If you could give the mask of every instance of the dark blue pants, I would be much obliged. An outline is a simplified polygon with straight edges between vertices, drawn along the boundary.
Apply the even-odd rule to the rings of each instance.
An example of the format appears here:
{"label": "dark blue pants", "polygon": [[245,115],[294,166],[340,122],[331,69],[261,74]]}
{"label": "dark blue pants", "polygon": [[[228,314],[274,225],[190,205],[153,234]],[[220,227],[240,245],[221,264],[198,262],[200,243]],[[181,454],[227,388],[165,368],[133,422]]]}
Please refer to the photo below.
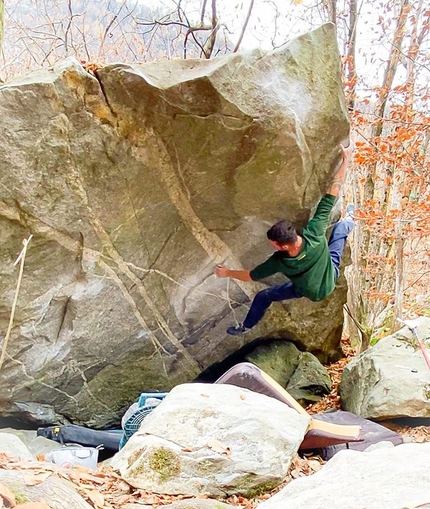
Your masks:
{"label": "dark blue pants", "polygon": [[[257,293],[253,300],[251,307],[243,323],[246,328],[252,328],[262,319],[266,311],[272,302],[293,299],[302,297],[291,282],[284,283],[286,284],[272,286]],[[330,255],[337,277],[339,277],[339,266],[348,235],[354,227],[355,224],[352,218],[347,218],[336,223],[333,228],[328,244]]]}

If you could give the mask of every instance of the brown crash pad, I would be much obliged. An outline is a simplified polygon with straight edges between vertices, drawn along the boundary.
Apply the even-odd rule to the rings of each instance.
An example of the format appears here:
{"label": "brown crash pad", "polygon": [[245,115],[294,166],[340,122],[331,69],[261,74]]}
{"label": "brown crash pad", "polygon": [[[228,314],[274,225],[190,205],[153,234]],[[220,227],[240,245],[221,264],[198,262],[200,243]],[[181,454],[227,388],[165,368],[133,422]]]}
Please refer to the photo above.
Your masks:
{"label": "brown crash pad", "polygon": [[[221,383],[235,385],[276,399],[286,404],[303,415],[309,416],[305,409],[280,385],[269,375],[253,364],[244,362],[234,366],[218,379],[215,383]],[[301,450],[319,449],[334,445],[352,442],[363,441],[361,426],[353,425],[338,424],[315,418],[310,415],[311,419],[308,430],[300,447]]]}
{"label": "brown crash pad", "polygon": [[350,412],[338,410],[340,411],[328,412],[311,416],[315,419],[330,423],[349,425],[357,425],[361,427],[363,440],[359,442],[346,443],[333,445],[312,451],[318,454],[325,460],[332,458],[335,454],[341,450],[348,449],[363,451],[373,444],[384,441],[390,442],[394,445],[399,445],[403,443],[403,439],[401,435],[385,427],[380,424],[361,417]]}

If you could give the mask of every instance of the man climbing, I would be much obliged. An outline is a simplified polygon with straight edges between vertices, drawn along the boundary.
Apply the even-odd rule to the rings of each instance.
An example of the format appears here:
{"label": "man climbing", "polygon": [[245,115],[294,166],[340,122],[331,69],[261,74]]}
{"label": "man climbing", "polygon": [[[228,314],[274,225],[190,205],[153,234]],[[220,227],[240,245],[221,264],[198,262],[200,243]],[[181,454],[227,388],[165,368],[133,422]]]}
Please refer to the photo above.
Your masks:
{"label": "man climbing", "polygon": [[268,240],[276,252],[264,262],[251,270],[231,270],[224,266],[217,266],[214,273],[219,277],[233,278],[246,282],[261,280],[276,273],[282,273],[289,278],[289,281],[281,285],[272,286],[256,294],[243,324],[229,327],[227,333],[233,335],[242,335],[254,327],[262,318],[272,302],[304,297],[314,301],[321,301],[333,292],[339,275],[339,265],[348,235],[354,227],[354,221],[352,215],[353,207],[348,205],[346,217],[334,225],[329,241],[327,243],[326,234],[330,213],[345,179],[346,170],[353,152],[353,142],[345,149],[341,144],[342,162],[327,191],[320,201],[313,218],[307,224],[303,231],[302,235],[298,235],[293,225],[286,220],[282,220],[273,225],[267,232]]}

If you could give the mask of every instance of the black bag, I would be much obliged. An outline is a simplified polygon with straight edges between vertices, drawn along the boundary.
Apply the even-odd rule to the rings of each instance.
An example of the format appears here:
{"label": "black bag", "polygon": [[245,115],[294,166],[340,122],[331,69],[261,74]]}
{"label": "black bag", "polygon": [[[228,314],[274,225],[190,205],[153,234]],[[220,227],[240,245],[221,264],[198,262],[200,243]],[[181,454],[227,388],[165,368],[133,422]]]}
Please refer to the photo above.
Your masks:
{"label": "black bag", "polygon": [[95,430],[75,425],[62,425],[60,426],[54,426],[43,428],[38,428],[37,432],[37,436],[41,436],[63,444],[73,443],[85,446],[94,447],[103,446],[104,449],[116,452],[119,450],[119,444],[122,434],[122,430],[110,430],[106,431],[100,430]]}

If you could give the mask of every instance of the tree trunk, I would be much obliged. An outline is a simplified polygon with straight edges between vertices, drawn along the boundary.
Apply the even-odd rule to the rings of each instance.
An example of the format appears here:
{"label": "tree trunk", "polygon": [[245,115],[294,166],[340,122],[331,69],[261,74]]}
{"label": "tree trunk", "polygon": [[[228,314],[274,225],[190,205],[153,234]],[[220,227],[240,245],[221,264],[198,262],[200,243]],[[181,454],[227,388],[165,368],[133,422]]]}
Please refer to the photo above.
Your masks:
{"label": "tree trunk", "polygon": [[349,24],[347,48],[346,76],[348,89],[347,96],[347,103],[350,110],[354,109],[355,103],[355,94],[357,81],[356,64],[356,29],[358,17],[357,8],[357,0],[349,0]]}
{"label": "tree trunk", "polygon": [[[357,291],[361,298],[361,302],[351,310],[357,320],[371,335],[374,320],[385,304],[383,300],[372,300],[367,296],[370,288],[382,288],[376,284],[379,280],[388,282],[386,270],[390,267],[381,267],[376,277],[369,274],[373,259],[380,259],[383,254],[389,252],[392,245],[391,241],[379,236],[373,236],[371,229],[361,231],[361,242],[359,248],[363,262],[360,268],[359,281]],[[369,136],[372,145],[377,151],[381,151],[380,139],[385,123],[384,115],[388,99],[393,87],[393,82],[400,60],[402,44],[405,36],[405,28],[410,10],[409,0],[402,0],[391,44],[391,48],[386,65],[382,82],[374,110],[376,121]],[[362,203],[377,203],[382,205],[381,211],[386,211],[388,207],[387,199],[388,195],[384,190],[387,185],[384,176],[392,171],[392,167],[382,157],[367,167],[362,198]],[[384,284],[384,288],[390,286]]]}
{"label": "tree trunk", "polygon": [[4,31],[4,0],[0,0],[0,54],[2,50],[2,46]]}
{"label": "tree trunk", "polygon": [[412,112],[413,111],[413,107],[415,92],[415,76],[416,58],[421,44],[427,36],[429,32],[429,23],[424,21],[420,32],[418,35],[418,21],[422,15],[423,7],[423,0],[419,0],[416,9],[415,22],[413,25],[410,40],[410,45],[407,54],[407,76],[406,85],[407,91],[406,104]]}
{"label": "tree trunk", "polygon": [[392,330],[393,334],[399,327],[398,318],[402,319],[403,307],[404,285],[404,242],[403,227],[401,219],[399,218],[396,224],[396,229],[395,233],[396,237],[395,244],[396,248],[395,257],[395,271],[396,275],[395,288],[395,300],[393,321]]}
{"label": "tree trunk", "polygon": [[387,64],[384,75],[383,80],[375,110],[375,114],[379,119],[375,126],[373,135],[376,137],[381,135],[383,127],[385,107],[389,96],[400,59],[401,53],[401,48],[405,34],[405,27],[410,9],[409,0],[403,0],[401,5],[396,27]]}
{"label": "tree trunk", "polygon": [[328,17],[329,21],[337,25],[337,15],[336,0],[327,0],[326,6],[328,13]]}

